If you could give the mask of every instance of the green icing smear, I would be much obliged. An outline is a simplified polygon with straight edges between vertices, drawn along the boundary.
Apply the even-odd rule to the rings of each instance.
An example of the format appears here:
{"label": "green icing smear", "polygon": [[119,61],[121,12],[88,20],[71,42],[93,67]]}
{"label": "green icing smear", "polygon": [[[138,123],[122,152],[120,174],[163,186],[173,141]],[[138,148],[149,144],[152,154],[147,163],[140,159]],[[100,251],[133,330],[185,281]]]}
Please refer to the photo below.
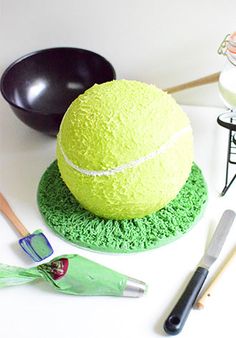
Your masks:
{"label": "green icing smear", "polygon": [[121,253],[129,253],[142,251],[159,247],[172,241],[178,238],[188,231],[198,219],[201,215],[207,200],[207,189],[206,184],[200,169],[193,163],[190,175],[186,183],[174,200],[169,203],[166,207],[152,214],[139,219],[123,220],[113,220],[103,219],[82,208],[78,202],[70,192],[62,180],[57,165],[57,161],[54,161],[45,172],[40,181],[38,189],[38,203],[40,211],[47,225],[64,239],[77,245],[98,251]]}
{"label": "green icing smear", "polygon": [[52,250],[51,249],[48,245],[46,238],[43,235],[42,237],[42,232],[41,230],[37,230],[32,233],[36,236],[32,236],[31,243],[31,245],[34,250],[39,256],[40,257],[47,257],[52,254]]}

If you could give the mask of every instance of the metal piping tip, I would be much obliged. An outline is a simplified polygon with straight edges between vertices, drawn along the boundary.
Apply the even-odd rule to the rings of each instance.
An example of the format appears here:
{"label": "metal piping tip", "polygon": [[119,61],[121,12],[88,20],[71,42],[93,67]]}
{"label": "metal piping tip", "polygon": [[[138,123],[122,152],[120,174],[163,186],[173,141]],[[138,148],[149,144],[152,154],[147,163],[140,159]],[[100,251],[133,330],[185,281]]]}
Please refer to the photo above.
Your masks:
{"label": "metal piping tip", "polygon": [[128,277],[125,288],[124,287],[123,296],[126,297],[139,297],[143,296],[146,292],[147,290],[147,286],[144,282]]}

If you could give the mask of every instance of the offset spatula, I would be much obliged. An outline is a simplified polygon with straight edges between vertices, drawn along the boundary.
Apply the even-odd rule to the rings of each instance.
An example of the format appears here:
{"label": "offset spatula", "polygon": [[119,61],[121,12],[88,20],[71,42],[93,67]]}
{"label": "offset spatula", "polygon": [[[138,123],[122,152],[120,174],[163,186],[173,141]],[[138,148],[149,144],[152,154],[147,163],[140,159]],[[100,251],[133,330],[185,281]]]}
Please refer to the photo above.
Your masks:
{"label": "offset spatula", "polygon": [[175,306],[166,320],[164,324],[164,329],[168,334],[173,335],[177,335],[181,331],[188,316],[202,287],[211,266],[215,261],[219,255],[231,226],[233,223],[236,215],[234,211],[230,210],[226,210],[223,214],[221,218],[211,241],[209,246],[200,263],[183,293]]}

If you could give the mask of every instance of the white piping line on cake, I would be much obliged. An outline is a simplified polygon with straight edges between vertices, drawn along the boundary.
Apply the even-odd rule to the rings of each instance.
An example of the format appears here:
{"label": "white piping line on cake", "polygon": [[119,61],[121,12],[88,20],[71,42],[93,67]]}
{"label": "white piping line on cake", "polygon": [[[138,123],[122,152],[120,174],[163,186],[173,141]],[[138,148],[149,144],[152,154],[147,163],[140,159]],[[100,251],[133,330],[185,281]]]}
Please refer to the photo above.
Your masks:
{"label": "white piping line on cake", "polygon": [[146,155],[138,159],[111,169],[105,170],[90,170],[81,168],[74,164],[66,155],[62,147],[61,142],[61,138],[59,135],[59,146],[65,161],[70,166],[77,171],[85,175],[90,176],[108,176],[113,175],[117,173],[119,173],[127,169],[133,168],[141,164],[146,161],[154,158],[158,155],[165,152],[166,151],[173,146],[176,141],[182,136],[192,130],[190,126],[189,126],[182,129],[171,136],[170,139],[157,150]]}

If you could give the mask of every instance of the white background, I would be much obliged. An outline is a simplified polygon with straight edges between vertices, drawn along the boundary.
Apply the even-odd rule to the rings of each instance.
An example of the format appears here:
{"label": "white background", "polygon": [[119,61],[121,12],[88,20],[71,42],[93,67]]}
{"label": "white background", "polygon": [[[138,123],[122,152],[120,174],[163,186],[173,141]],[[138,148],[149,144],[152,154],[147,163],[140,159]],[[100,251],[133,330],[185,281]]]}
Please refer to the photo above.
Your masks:
{"label": "white background", "polygon": [[[199,261],[223,211],[227,208],[235,209],[236,189],[236,181],[224,197],[218,196],[224,185],[225,161],[227,142],[227,131],[216,124],[216,118],[222,109],[184,106],[184,110],[188,113],[193,127],[195,144],[195,160],[202,170],[209,187],[209,200],[204,215],[191,231],[177,241],[163,247],[139,254],[117,255],[97,253],[76,248],[55,236],[44,224],[37,208],[36,197],[37,186],[44,171],[55,158],[55,139],[38,133],[23,125],[11,112],[3,100],[0,106],[4,113],[0,115],[0,144],[1,164],[0,187],[15,212],[30,231],[41,228],[49,239],[55,251],[55,256],[67,253],[76,253],[102,264],[115,270],[146,282],[149,287],[147,295],[139,299],[103,297],[79,297],[60,294],[43,282],[8,288],[0,290],[0,312],[1,316],[0,337],[9,338],[17,337],[22,338],[76,337],[91,338],[117,338],[124,337],[149,338],[160,337],[164,335],[162,327],[164,319],[168,315]],[[227,270],[204,311],[193,310],[180,337],[190,338],[208,337],[206,338],[219,337],[233,338],[232,325],[235,320],[235,309],[236,295],[235,291],[236,277],[235,272],[236,262]],[[4,217],[0,213],[0,262],[18,266],[31,267],[32,263],[18,245],[16,234]],[[231,230],[219,259],[212,268],[208,282],[236,244],[236,222]]]}
{"label": "white background", "polygon": [[[209,200],[204,216],[190,232],[177,241],[162,248],[138,254],[124,255],[113,255],[91,252],[76,248],[56,237],[43,223],[36,204],[37,185],[42,174],[55,157],[55,139],[40,134],[23,125],[13,114],[2,98],[0,104],[0,188],[21,220],[31,232],[41,227],[50,240],[57,255],[65,253],[77,253],[130,276],[145,281],[149,286],[148,294],[140,299],[132,299],[105,297],[77,297],[58,294],[45,283],[39,283],[0,290],[0,337],[9,338],[49,337],[118,338],[122,337],[151,338],[163,336],[162,324],[200,259],[222,213],[227,208],[235,208],[236,182],[224,198],[219,197],[224,181],[227,132],[216,124],[216,118],[223,108],[202,108],[186,106],[185,110],[190,116],[194,132],[196,162],[202,169],[209,188]],[[216,53],[217,47],[227,33],[235,30],[236,1],[166,1],[162,0],[128,1],[60,1],[0,0],[1,9],[0,28],[0,72],[11,62],[29,51],[56,46],[74,46],[90,49],[103,55],[114,65],[118,78],[136,79],[157,84],[162,87],[178,84],[219,70],[225,62]],[[236,281],[235,262],[225,274],[203,312],[193,310],[180,337],[234,337],[233,326],[235,321]],[[0,215],[0,262],[26,267],[33,266],[18,246],[16,234],[2,215]],[[216,84],[198,89],[194,89],[175,95],[179,102],[203,105],[220,106]],[[235,245],[236,223],[227,240],[219,259],[212,268],[209,281]]]}
{"label": "white background", "polygon": [[[217,55],[217,49],[225,35],[236,30],[235,18],[236,8],[236,0],[174,0],[170,1],[162,0],[44,0],[37,1],[28,0],[0,0],[0,73],[15,59],[29,52],[40,49],[58,46],[73,46],[92,50],[103,55],[113,64],[119,78],[135,79],[155,84],[164,88],[195,79],[221,70],[224,64],[224,57]],[[219,106],[221,102],[218,98],[216,85],[210,85],[204,88],[192,89],[175,95],[178,101],[185,104],[195,104]]]}

